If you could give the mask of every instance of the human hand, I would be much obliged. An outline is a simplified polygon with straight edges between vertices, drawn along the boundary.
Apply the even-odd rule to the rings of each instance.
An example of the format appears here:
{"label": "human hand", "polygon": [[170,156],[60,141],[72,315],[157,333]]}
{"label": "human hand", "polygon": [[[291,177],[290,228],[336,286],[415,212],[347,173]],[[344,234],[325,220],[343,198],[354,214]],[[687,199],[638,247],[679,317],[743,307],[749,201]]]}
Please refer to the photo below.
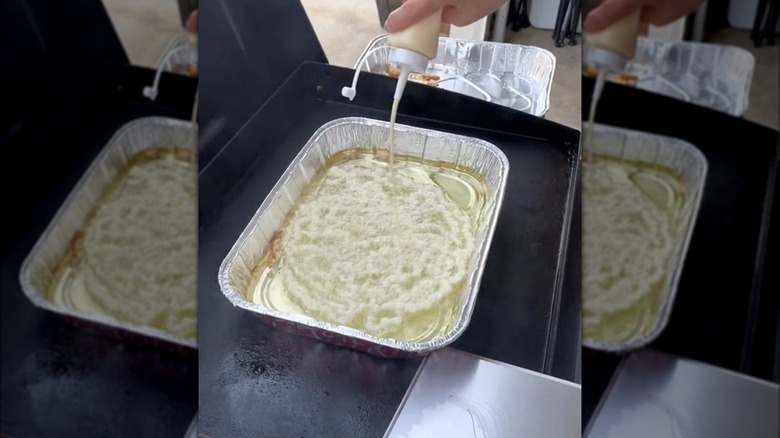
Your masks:
{"label": "human hand", "polygon": [[198,8],[197,10],[192,11],[187,20],[185,24],[185,27],[187,31],[194,34],[198,34]]}
{"label": "human hand", "polygon": [[398,32],[407,28],[432,14],[442,8],[442,23],[451,24],[458,26],[466,26],[496,11],[508,0],[403,0],[403,4],[389,15],[385,23],[385,29],[391,33]]}
{"label": "human hand", "polygon": [[594,33],[602,30],[622,19],[639,10],[641,22],[657,26],[664,26],[691,13],[708,0],[602,0],[599,6],[588,13],[583,24],[584,32]]}

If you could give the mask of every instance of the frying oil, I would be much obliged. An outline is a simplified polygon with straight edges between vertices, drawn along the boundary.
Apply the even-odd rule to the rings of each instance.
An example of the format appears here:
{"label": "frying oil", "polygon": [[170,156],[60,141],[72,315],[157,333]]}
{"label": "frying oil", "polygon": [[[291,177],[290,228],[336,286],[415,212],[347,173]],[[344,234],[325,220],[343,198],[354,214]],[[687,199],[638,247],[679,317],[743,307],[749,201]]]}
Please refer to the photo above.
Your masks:
{"label": "frying oil", "polygon": [[[583,256],[586,279],[583,284],[584,300],[584,338],[607,343],[627,342],[647,335],[657,322],[664,300],[673,248],[672,244],[684,206],[685,190],[680,177],[670,169],[653,164],[633,162],[612,157],[594,156],[594,126],[598,105],[608,71],[600,68],[590,104],[585,143],[583,204],[586,210],[583,221],[585,246]],[[600,205],[605,194],[593,187],[594,173],[620,175],[625,178],[615,178],[613,190],[641,193],[648,203],[618,202],[604,208]],[[589,239],[613,242],[617,247],[593,249],[586,244]],[[649,215],[661,222],[663,233],[648,233]],[[653,257],[643,253],[644,246],[657,245],[660,240],[667,246],[655,250]],[[628,242],[635,243],[636,251],[626,253]],[[602,307],[599,301],[612,301],[612,306]],[[602,215],[597,218],[594,211],[600,209]],[[639,264],[645,268],[643,272],[637,272]],[[617,300],[618,296],[631,299]]]}
{"label": "frying oil", "polygon": [[686,201],[686,191],[681,177],[670,169],[655,165],[602,156],[593,156],[584,164],[583,219],[583,296],[584,338],[608,343],[625,342],[647,335],[657,322],[665,298],[666,286],[671,270],[671,262]]}
{"label": "frying oil", "polygon": [[658,320],[664,287],[664,283],[656,283],[650,292],[644,295],[636,301],[631,306],[624,309],[602,314],[594,311],[584,310],[583,314],[585,322],[583,336],[588,339],[606,343],[616,343],[627,342],[633,339],[639,339],[643,336],[648,334]]}
{"label": "frying oil", "polygon": [[80,313],[109,316],[125,323],[150,327],[187,340],[196,340],[196,308],[192,293],[195,289],[196,276],[191,275],[196,266],[197,248],[195,231],[197,174],[193,155],[190,151],[169,149],[149,149],[134,156],[104,191],[96,208],[92,210],[83,229],[72,239],[69,250],[55,269],[47,288],[47,298],[55,304]]}
{"label": "frying oil", "polygon": [[[467,235],[456,236],[459,240],[476,242],[476,235],[486,215],[487,205],[487,189],[473,171],[461,167],[443,166],[440,162],[424,161],[417,157],[401,156],[392,156],[397,161],[390,165],[389,159],[366,149],[347,151],[331,159],[301,194],[301,199],[313,191],[318,191],[329,168],[343,166],[367,166],[375,172],[389,170],[398,177],[412,178],[415,183],[439,188],[454,206],[470,218],[470,225]],[[306,315],[318,320],[338,324],[342,315],[330,314],[324,310],[331,304],[351,308],[358,305],[364,296],[344,305],[344,294],[332,291],[312,291],[324,305],[318,305],[308,310],[293,295],[283,281],[281,271],[292,267],[283,255],[279,256],[271,249],[261,261],[255,270],[248,292],[248,300],[275,310],[292,314]],[[373,330],[365,325],[368,309],[355,312],[348,322],[339,324],[383,338],[409,342],[423,342],[438,338],[448,332],[456,321],[468,275],[464,275],[462,279],[451,286],[446,296],[430,308],[401,315],[403,322],[386,331]],[[395,299],[381,304],[387,308],[397,309],[406,306],[401,291],[416,287],[414,283],[399,282],[391,287],[399,289],[390,293]],[[324,230],[313,238],[312,245],[327,244]],[[446,230],[453,225],[444,221],[438,227]],[[403,238],[404,232],[394,233],[393,239]],[[440,264],[444,266],[448,261],[445,255]],[[420,269],[425,269],[424,260],[420,260]],[[353,229],[340,230],[352,234]],[[472,256],[475,249],[469,252],[468,260]],[[391,318],[391,314],[387,312],[386,317]],[[283,227],[282,236],[287,232]]]}

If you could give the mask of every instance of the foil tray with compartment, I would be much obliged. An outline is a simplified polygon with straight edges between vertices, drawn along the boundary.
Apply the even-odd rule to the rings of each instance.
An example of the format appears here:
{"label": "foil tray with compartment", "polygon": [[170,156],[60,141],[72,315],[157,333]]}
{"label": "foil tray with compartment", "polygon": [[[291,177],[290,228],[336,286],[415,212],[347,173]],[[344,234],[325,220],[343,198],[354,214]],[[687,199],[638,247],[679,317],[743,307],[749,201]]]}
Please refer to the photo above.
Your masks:
{"label": "foil tray with compartment", "polygon": [[[620,343],[606,342],[586,337],[583,333],[582,344],[588,348],[611,352],[625,352],[642,347],[652,342],[661,334],[668,322],[674,303],[678,284],[701,203],[708,167],[707,159],[694,145],[678,139],[595,123],[593,127],[593,138],[585,142],[586,151],[583,155],[587,158],[590,154],[633,162],[661,166],[679,175],[686,190],[686,194],[678,222],[672,254],[667,262],[667,273],[654,323],[646,334]],[[583,121],[584,131],[588,132],[588,122]]]}
{"label": "foil tray with compartment", "polygon": [[[176,148],[193,152],[197,151],[197,146],[193,140],[193,129],[198,129],[190,122],[164,117],[144,117],[129,122],[119,129],[95,159],[61,206],[26,258],[20,270],[20,280],[23,292],[34,305],[57,314],[86,330],[123,340],[127,340],[179,353],[194,354],[197,341],[184,340],[154,328],[126,323],[107,315],[82,313],[54,303],[47,296],[47,289],[58,265],[66,254],[74,237],[83,227],[88,216],[97,204],[103,192],[111,183],[121,169],[137,153],[153,148]],[[198,168],[193,164],[193,179]],[[196,300],[196,290],[192,297]]]}
{"label": "foil tray with compartment", "polygon": [[509,165],[506,156],[495,146],[483,140],[403,125],[396,125],[396,155],[452,164],[474,170],[481,176],[488,193],[487,208],[477,233],[477,250],[470,263],[468,278],[460,297],[457,318],[445,335],[427,342],[404,342],[380,338],[355,329],[323,322],[307,316],[283,312],[253,302],[245,296],[252,281],[254,270],[267,251],[274,234],[279,229],[305,187],[333,155],[346,150],[370,148],[385,149],[390,131],[389,123],[365,118],[350,117],[331,121],[320,128],[311,138],[287,169],[261,205],[224,260],[219,269],[219,285],[226,298],[234,305],[251,312],[271,326],[326,342],[390,358],[419,356],[444,347],[455,341],[468,326],[475,304],[485,263],[503,198]]}
{"label": "foil tray with compartment", "polygon": [[633,86],[641,89],[692,103],[736,116],[743,116],[749,107],[749,95],[755,63],[755,59],[751,53],[739,47],[705,43],[687,42],[668,42],[642,37],[638,39],[635,57],[627,65],[617,82]]}
{"label": "foil tray with compartment", "polygon": [[[440,36],[437,55],[430,63],[424,77],[436,81],[438,88],[456,92],[538,116],[544,116],[550,108],[550,94],[556,62],[554,55],[548,51],[537,47],[504,43],[476,42]],[[354,68],[376,74],[389,75],[388,68],[398,68],[389,64],[390,47],[386,45],[387,35],[380,35],[371,41]]]}

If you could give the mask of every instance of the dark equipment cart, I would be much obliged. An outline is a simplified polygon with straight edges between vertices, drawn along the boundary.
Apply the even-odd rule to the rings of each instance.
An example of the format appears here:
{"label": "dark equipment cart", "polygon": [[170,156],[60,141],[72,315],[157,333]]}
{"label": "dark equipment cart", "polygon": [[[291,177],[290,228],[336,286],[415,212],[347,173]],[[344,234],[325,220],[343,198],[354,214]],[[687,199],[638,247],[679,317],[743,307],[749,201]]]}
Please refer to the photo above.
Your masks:
{"label": "dark equipment cart", "polygon": [[[778,324],[778,293],[780,286],[780,193],[778,174],[780,151],[777,131],[716,111],[624,86],[607,84],[599,104],[596,122],[683,139],[699,148],[708,161],[709,169],[702,202],[680,281],[671,319],[662,335],[647,347],[778,383],[780,328]],[[587,424],[623,356],[587,350],[583,351],[583,429]],[[587,120],[594,81],[583,77],[583,120]]]}

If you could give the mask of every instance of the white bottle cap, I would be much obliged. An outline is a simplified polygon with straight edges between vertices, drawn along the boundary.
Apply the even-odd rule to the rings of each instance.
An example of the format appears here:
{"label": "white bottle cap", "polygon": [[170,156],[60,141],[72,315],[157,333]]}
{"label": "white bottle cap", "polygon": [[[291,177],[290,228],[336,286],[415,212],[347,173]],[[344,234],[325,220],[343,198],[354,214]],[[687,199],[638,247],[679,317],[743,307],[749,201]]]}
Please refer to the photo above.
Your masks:
{"label": "white bottle cap", "polygon": [[588,48],[585,52],[585,58],[584,63],[589,66],[597,69],[607,71],[613,73],[620,73],[624,71],[628,62],[627,58],[615,52],[599,48]]}
{"label": "white bottle cap", "polygon": [[388,59],[390,63],[405,65],[409,67],[414,73],[424,73],[426,70],[430,60],[426,56],[411,50],[393,47],[390,52]]}

